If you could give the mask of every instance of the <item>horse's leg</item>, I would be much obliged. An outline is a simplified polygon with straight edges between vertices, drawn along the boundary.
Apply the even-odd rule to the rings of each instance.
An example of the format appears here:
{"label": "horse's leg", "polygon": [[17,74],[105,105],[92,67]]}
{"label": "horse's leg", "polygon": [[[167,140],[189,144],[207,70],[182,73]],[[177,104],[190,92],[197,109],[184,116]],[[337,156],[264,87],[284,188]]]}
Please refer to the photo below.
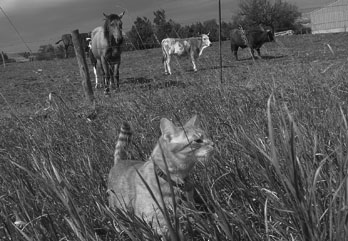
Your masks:
{"label": "horse's leg", "polygon": [[[104,77],[105,77],[104,75],[103,68],[101,64],[101,61],[99,60],[97,60],[96,67],[96,75],[95,77],[96,85],[95,87],[97,88],[104,87]],[[99,76],[99,81],[98,79]]]}
{"label": "horse's leg", "polygon": [[94,64],[93,69],[95,80],[95,89],[99,88],[98,87],[98,78],[97,65],[95,65]]}
{"label": "horse's leg", "polygon": [[102,64],[100,64],[100,67],[102,79],[101,82],[102,88],[105,88],[106,86],[106,72],[105,72]]}
{"label": "horse's leg", "polygon": [[108,94],[110,90],[110,70],[109,65],[106,59],[104,58],[106,57],[102,57],[101,60],[102,66],[104,73],[105,84],[104,89],[105,94]]}
{"label": "horse's leg", "polygon": [[115,71],[114,66],[116,65],[111,64],[113,65],[109,65],[110,75],[110,80],[109,85],[110,89],[114,90],[115,88],[115,80],[114,75],[115,77]]}
{"label": "horse's leg", "polygon": [[[119,89],[119,71],[120,61],[118,64],[117,62],[114,66],[114,78],[116,81],[116,88]],[[113,87],[115,87],[114,85]]]}

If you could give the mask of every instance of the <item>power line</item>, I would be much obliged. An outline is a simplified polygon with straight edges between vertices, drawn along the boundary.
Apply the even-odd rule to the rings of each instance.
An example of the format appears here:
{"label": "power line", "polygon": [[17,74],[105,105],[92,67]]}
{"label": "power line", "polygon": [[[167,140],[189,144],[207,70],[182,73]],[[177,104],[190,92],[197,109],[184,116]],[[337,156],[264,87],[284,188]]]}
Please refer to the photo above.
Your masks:
{"label": "power line", "polygon": [[32,52],[32,51],[25,41],[24,40],[19,32],[9,17],[5,12],[3,8],[0,5],[0,9],[4,15],[7,19],[10,24],[17,34],[21,40],[25,45],[30,52],[31,54]]}

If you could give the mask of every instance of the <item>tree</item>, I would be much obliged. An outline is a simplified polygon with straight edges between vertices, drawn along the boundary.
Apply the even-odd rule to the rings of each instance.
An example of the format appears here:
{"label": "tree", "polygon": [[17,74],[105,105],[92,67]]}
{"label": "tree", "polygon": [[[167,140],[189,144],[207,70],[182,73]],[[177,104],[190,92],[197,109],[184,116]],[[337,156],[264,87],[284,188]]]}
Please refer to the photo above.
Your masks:
{"label": "tree", "polygon": [[235,24],[241,25],[244,27],[248,27],[260,25],[267,26],[271,27],[273,30],[277,30],[294,29],[296,19],[301,15],[296,6],[287,2],[283,2],[282,0],[274,0],[273,4],[268,0],[246,0],[240,3],[240,13],[233,20],[238,22]]}
{"label": "tree", "polygon": [[[161,41],[165,38],[181,38],[198,37],[202,34],[210,33],[210,41],[216,41],[219,39],[218,32],[219,27],[215,19],[208,20],[202,23],[201,22],[197,22],[194,24],[182,26],[171,19],[167,20],[165,12],[163,9],[161,9],[154,12],[154,16],[153,23],[149,22],[151,21],[145,17],[142,18],[138,17],[137,18],[129,32],[127,32],[126,39],[126,45],[124,48],[125,50],[140,49],[145,49],[149,48],[160,47]],[[228,23],[222,22],[221,29],[222,27],[222,40],[225,40],[229,38],[229,34],[232,24]]]}
{"label": "tree", "polygon": [[162,26],[166,24],[166,21],[165,10],[161,9],[154,12],[155,17],[153,23],[157,26]]}
{"label": "tree", "polygon": [[184,25],[186,26],[181,27],[178,31],[179,36],[181,36],[183,38],[188,38],[190,35],[190,26]]}
{"label": "tree", "polygon": [[168,28],[167,26],[167,31],[166,33],[167,37],[181,38],[184,37],[179,34],[181,27],[181,25],[177,23],[176,23],[172,20],[171,19],[167,22]]}
{"label": "tree", "polygon": [[277,0],[273,6],[274,19],[274,23],[273,23],[275,28],[280,31],[292,29],[293,30],[297,29],[296,28],[296,21],[301,15],[302,14],[298,11],[298,7],[294,5],[287,2],[282,2],[281,0]]}
{"label": "tree", "polygon": [[[65,49],[63,45],[58,45],[55,47],[55,51],[57,58],[61,59],[65,58]],[[68,55],[71,56],[73,55]]]}
{"label": "tree", "polygon": [[27,58],[32,54],[29,52],[21,52],[17,54],[25,58]]}
{"label": "tree", "polygon": [[54,47],[50,44],[46,45],[41,45],[39,48],[37,58],[39,60],[50,60],[54,58],[55,56],[55,54]]}
{"label": "tree", "polygon": [[221,27],[221,40],[224,41],[228,39],[229,39],[230,35],[229,37],[231,29],[233,29],[232,24],[233,23],[228,22],[230,23],[227,23],[223,21],[222,20]]}
{"label": "tree", "polygon": [[198,23],[192,24],[190,26],[189,37],[196,37],[202,34],[203,33],[205,33],[205,29],[202,23],[200,22],[196,22]]}
{"label": "tree", "polygon": [[155,41],[153,29],[152,25],[150,20],[145,17],[141,18],[137,17],[131,29],[127,34],[127,37],[131,43],[135,46],[136,49],[145,49],[152,48],[157,45]]}
{"label": "tree", "polygon": [[205,34],[209,33],[209,37],[211,41],[218,41],[219,37],[219,33],[218,32],[219,26],[214,18],[210,20],[206,20],[208,21],[203,22],[203,24],[205,31],[200,34]]}
{"label": "tree", "polygon": [[155,17],[153,22],[154,22],[154,31],[157,38],[159,42],[168,37],[178,37],[178,32],[181,27],[180,24],[175,23],[173,20],[169,19],[167,22],[165,12],[163,9],[161,9],[154,12]]}

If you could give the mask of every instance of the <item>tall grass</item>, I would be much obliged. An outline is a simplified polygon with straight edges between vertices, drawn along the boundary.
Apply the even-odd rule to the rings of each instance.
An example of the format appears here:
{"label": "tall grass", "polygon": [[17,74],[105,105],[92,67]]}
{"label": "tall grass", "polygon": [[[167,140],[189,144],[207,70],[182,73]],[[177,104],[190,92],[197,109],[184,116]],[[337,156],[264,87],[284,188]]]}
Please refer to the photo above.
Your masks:
{"label": "tall grass", "polygon": [[[181,69],[173,76],[147,83],[123,86],[124,90],[107,99],[97,93],[97,117],[91,121],[87,119],[83,105],[69,100],[60,94],[52,95],[51,107],[28,117],[14,114],[11,118],[3,119],[0,135],[0,240],[161,240],[147,223],[127,210],[110,211],[106,199],[106,177],[111,167],[115,141],[121,123],[127,119],[134,128],[134,140],[129,151],[129,158],[147,160],[159,136],[159,121],[161,117],[171,118],[177,123],[184,122],[194,114],[199,114],[202,127],[206,129],[216,146],[215,154],[205,163],[198,163],[192,175],[196,189],[196,205],[178,204],[181,211],[180,226],[177,237],[182,240],[345,240],[348,236],[346,223],[347,213],[347,107],[346,61],[335,57],[328,60],[283,61],[263,60],[250,65],[246,63],[238,68],[225,68],[224,85],[218,84],[218,71],[202,70],[201,74],[181,74]],[[327,69],[327,61],[333,66]]]}

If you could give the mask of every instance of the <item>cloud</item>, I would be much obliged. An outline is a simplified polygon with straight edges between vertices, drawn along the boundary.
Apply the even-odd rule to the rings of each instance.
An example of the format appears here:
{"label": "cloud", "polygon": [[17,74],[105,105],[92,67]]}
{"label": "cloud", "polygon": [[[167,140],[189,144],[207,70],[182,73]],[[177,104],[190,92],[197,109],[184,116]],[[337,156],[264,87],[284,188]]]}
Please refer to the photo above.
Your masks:
{"label": "cloud", "polygon": [[2,0],[0,6],[8,13],[16,13],[26,11],[30,11],[34,10],[38,8],[48,8],[66,4],[67,2],[71,2],[71,0],[20,0]]}
{"label": "cloud", "polygon": [[[159,9],[165,9],[167,19],[171,19],[178,23],[184,25],[218,18],[218,1],[206,0],[109,0],[0,0],[0,5],[9,17],[20,33],[24,40],[30,44],[35,51],[40,44],[54,43],[59,39],[62,34],[71,32],[72,30],[77,29],[81,32],[86,32],[90,31],[103,23],[103,12],[107,14],[114,13],[119,13],[126,9],[126,13],[123,19],[123,23],[124,31],[129,31],[137,16],[141,17],[145,16],[152,21],[154,17],[153,12]],[[11,26],[4,15],[0,11],[0,50],[5,50],[12,46],[15,47],[23,44],[19,37]],[[232,14],[238,12],[239,8],[239,1],[221,0],[222,10],[222,20],[227,22],[231,20]],[[288,2],[297,4],[301,8],[323,6],[332,0],[287,0]]]}

